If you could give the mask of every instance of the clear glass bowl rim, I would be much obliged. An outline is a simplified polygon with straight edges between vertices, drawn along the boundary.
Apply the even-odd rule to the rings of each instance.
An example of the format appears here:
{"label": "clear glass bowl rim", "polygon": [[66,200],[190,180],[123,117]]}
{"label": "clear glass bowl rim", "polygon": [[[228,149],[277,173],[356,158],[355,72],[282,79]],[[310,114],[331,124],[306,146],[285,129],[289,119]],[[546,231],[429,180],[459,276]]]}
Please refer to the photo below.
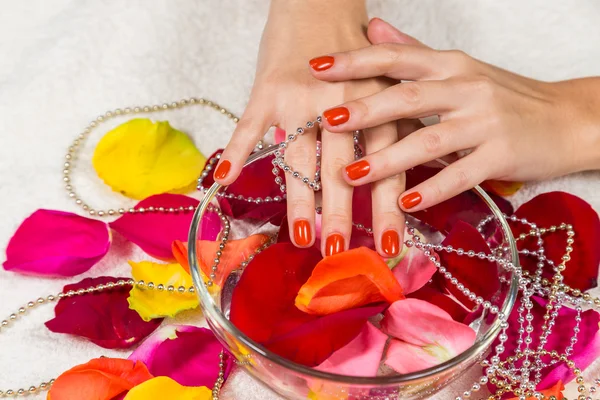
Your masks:
{"label": "clear glass bowl rim", "polygon": [[[272,352],[253,341],[231,323],[223,314],[214,301],[203,282],[197,260],[197,236],[202,216],[222,186],[215,182],[206,192],[194,214],[188,237],[188,257],[192,276],[195,288],[200,300],[201,308],[210,325],[211,320],[216,321],[226,332],[234,337],[250,350],[285,368],[312,378],[321,379],[340,384],[374,386],[389,386],[399,384],[405,384],[417,383],[452,369],[457,366],[479,356],[490,346],[501,330],[501,322],[497,315],[489,330],[468,349],[448,361],[427,369],[412,373],[389,376],[367,377],[361,377],[342,375],[319,371],[288,360]],[[508,239],[508,244],[513,264],[519,269],[519,261],[518,252],[515,241],[507,221],[500,210],[489,196],[479,185],[472,189],[486,203],[502,228],[504,236]],[[500,310],[505,316],[509,315],[516,301],[518,290],[518,279],[515,273],[511,271],[511,282],[506,298]],[[273,154],[279,146],[273,145],[251,155],[247,160],[244,167],[264,157]],[[436,160],[442,165],[447,165],[443,160]],[[219,337],[218,331],[214,333]]]}

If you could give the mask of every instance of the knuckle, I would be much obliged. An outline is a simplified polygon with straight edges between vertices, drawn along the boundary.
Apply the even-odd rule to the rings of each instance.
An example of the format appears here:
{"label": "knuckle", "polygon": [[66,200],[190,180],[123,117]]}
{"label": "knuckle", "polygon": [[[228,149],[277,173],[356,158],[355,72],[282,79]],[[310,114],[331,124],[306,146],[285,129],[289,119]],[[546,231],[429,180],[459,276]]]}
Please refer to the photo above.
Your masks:
{"label": "knuckle", "polygon": [[303,141],[296,141],[285,153],[285,157],[286,161],[294,166],[299,167],[305,167],[314,164],[315,156],[316,149]]}
{"label": "knuckle", "polygon": [[328,179],[337,178],[341,181],[342,179],[342,170],[352,161],[348,159],[340,156],[333,156],[326,158],[324,158],[322,166],[322,175]]}
{"label": "knuckle", "polygon": [[324,212],[324,217],[323,221],[329,228],[334,227],[343,227],[349,225],[351,220],[349,211],[340,207],[334,207],[328,210],[324,208],[323,214]]}
{"label": "knuckle", "polygon": [[384,54],[385,58],[385,66],[388,70],[393,69],[395,65],[399,62],[402,55],[402,51],[401,53],[400,48],[397,44],[391,43],[383,43],[375,46]]}
{"label": "knuckle", "polygon": [[398,85],[398,91],[401,98],[404,103],[414,108],[418,108],[422,101],[422,93],[421,86],[417,83],[411,82]]}
{"label": "knuckle", "polygon": [[309,215],[313,207],[312,201],[306,198],[302,197],[298,197],[289,200],[289,210],[290,214],[294,216]]}
{"label": "knuckle", "polygon": [[488,98],[493,97],[495,93],[496,89],[496,85],[493,79],[488,76],[484,75],[478,75],[469,79],[467,82],[470,88],[470,90],[480,96]]}
{"label": "knuckle", "polygon": [[456,74],[459,74],[467,72],[471,69],[473,63],[473,59],[462,50],[447,50],[445,51],[441,51],[446,60],[446,64],[450,66],[451,70]]}
{"label": "knuckle", "polygon": [[442,146],[442,141],[441,136],[438,132],[431,130],[425,130],[422,135],[422,139],[424,148],[427,153],[432,154],[437,154],[440,150]]}
{"label": "knuckle", "polygon": [[454,178],[456,186],[460,189],[468,189],[471,184],[471,174],[467,171],[463,169],[460,169],[455,172],[455,176]]}

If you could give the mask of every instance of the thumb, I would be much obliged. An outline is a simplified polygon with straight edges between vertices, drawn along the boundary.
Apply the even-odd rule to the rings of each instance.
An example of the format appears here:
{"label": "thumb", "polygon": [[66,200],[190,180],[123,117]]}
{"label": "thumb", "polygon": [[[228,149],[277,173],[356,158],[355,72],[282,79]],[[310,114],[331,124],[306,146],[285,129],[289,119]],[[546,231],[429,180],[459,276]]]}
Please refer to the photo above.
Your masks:
{"label": "thumb", "polygon": [[402,32],[388,23],[378,18],[374,18],[370,20],[368,27],[367,34],[369,40],[372,44],[391,43],[398,43],[403,44],[423,46],[428,47],[416,39]]}

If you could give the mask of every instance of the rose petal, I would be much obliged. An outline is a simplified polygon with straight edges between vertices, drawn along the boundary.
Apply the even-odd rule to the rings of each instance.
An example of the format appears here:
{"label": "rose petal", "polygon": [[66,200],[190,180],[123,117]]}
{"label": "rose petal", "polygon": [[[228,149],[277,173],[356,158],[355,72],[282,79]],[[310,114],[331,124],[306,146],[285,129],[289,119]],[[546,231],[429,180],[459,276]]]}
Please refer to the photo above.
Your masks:
{"label": "rose petal", "polygon": [[[170,326],[158,331],[146,340],[128,359],[145,362],[149,370],[154,376],[168,376],[183,386],[207,386],[212,387],[219,376],[220,353],[224,348],[209,329],[190,326]],[[225,357],[225,380],[233,366],[232,357]]]}
{"label": "rose petal", "polygon": [[[435,265],[424,252],[414,246],[409,248],[404,247],[403,252],[404,256],[392,267],[392,272],[402,287],[404,294],[411,293],[423,287],[430,280],[437,270]],[[415,234],[420,237],[424,244],[426,241],[422,234],[415,230]]]}
{"label": "rose petal", "polygon": [[205,160],[192,141],[186,134],[171,127],[168,122],[153,122],[148,119],[133,119],[117,127],[105,135],[96,146],[92,161],[98,176],[115,191],[135,199],[143,199],[153,195],[169,192],[174,193],[185,193],[191,191],[195,186],[196,181],[202,170]]}
{"label": "rose petal", "polygon": [[[496,264],[476,257],[468,257],[465,255],[460,256],[454,252],[450,253],[441,250],[438,254],[442,265],[461,283],[472,292],[488,301],[496,294],[500,287],[498,275],[498,268]],[[477,230],[469,224],[461,221],[457,221],[442,243],[445,246],[451,246],[455,249],[461,248],[465,250],[472,250],[476,253],[490,254],[490,248]],[[444,283],[448,291],[464,305],[471,309],[477,304],[466,296],[456,286],[451,284],[444,279]]]}
{"label": "rose petal", "polygon": [[273,337],[286,333],[309,321],[316,319],[316,316],[306,314],[297,309],[294,304],[294,300],[300,288],[308,279],[317,262],[322,258],[319,250],[313,247],[306,249],[300,249],[289,243],[279,243],[271,246],[266,250],[260,253],[249,263],[236,286],[232,296],[230,315],[231,321],[243,332],[254,341],[261,343],[265,343]]}
{"label": "rose petal", "polygon": [[107,225],[103,222],[86,218],[70,213],[58,211],[40,209],[24,220],[11,239],[6,250],[6,260],[3,264],[4,269],[31,275],[58,276],[73,276],[85,272],[102,259],[109,249],[111,241],[111,236]]}
{"label": "rose petal", "polygon": [[[599,330],[600,314],[592,309],[581,313],[580,331],[577,336],[577,342],[573,347],[573,354],[569,357],[579,369],[583,370],[592,364],[600,355],[600,339]],[[570,340],[573,335],[576,323],[575,319],[577,312],[573,309],[566,307],[562,307],[555,321],[555,327],[547,339],[547,343],[543,348],[555,350],[562,354],[567,346],[571,345]],[[542,379],[538,386],[539,390],[550,388],[559,380],[566,384],[574,379],[574,373],[562,362],[542,370]],[[531,335],[532,342],[529,348],[536,349],[539,345],[539,339],[542,332],[543,317],[546,311],[547,301],[532,295],[533,308],[530,310],[534,318],[531,323],[534,329]],[[518,322],[519,314],[517,310],[522,304],[520,299],[515,305],[509,319],[508,337],[514,338],[518,337],[518,330],[520,326]],[[503,359],[514,354],[516,347],[516,341],[511,340],[504,342],[505,350]],[[497,340],[494,346],[500,343]]]}
{"label": "rose petal", "polygon": [[[147,261],[137,262],[128,261],[132,269],[132,276],[137,281],[141,280],[148,282],[160,283],[164,285],[164,291],[143,289],[136,285],[131,290],[128,300],[130,308],[138,312],[142,320],[149,321],[156,318],[171,317],[182,311],[197,308],[199,304],[198,298],[194,293],[190,293],[187,289],[193,285],[192,279],[189,273],[177,263],[173,264],[159,264]],[[184,293],[178,293],[175,295],[166,290],[168,286],[172,286],[176,291],[181,287],[186,289]]]}
{"label": "rose petal", "polygon": [[391,305],[385,313],[381,325],[383,332],[399,340],[393,340],[390,344],[385,363],[400,373],[414,372],[440,364],[454,357],[469,348],[475,342],[476,334],[471,328],[461,323],[454,321],[450,315],[440,308],[423,300],[412,299],[398,301]]}
{"label": "rose petal", "polygon": [[446,312],[456,321],[461,322],[465,322],[465,319],[469,313],[469,310],[448,296],[442,293],[430,286],[425,286],[420,289],[408,295],[407,297],[423,300],[428,302],[440,308]]}
{"label": "rose petal", "polygon": [[[228,186],[226,192],[236,196],[232,198],[227,198],[221,197],[218,199],[221,210],[224,214],[240,220],[251,219],[264,221],[268,221],[275,225],[280,225],[286,212],[286,201],[280,201],[263,202],[259,205],[246,199],[282,197],[282,193],[278,184],[274,181],[275,177],[272,172],[273,168],[272,162],[275,156],[269,156],[256,161],[243,169],[240,175],[232,184]],[[203,188],[209,188],[215,182],[211,173],[202,182]],[[212,158],[222,153],[222,149],[214,153],[211,157]],[[244,199],[238,199],[237,196],[242,196]]]}
{"label": "rose petal", "polygon": [[[118,232],[130,241],[136,244],[145,252],[151,256],[166,261],[174,261],[170,246],[174,240],[187,240],[189,228],[194,214],[190,212],[167,213],[155,211],[142,213],[127,213],[109,224],[111,228]],[[171,208],[176,209],[183,207],[187,210],[190,206],[195,208],[198,204],[198,200],[183,195],[169,194],[161,194],[147,198],[136,205],[135,209],[154,207],[157,211],[160,206],[167,210]],[[208,240],[214,240],[220,231],[220,220],[215,212],[206,214],[203,218],[202,234],[207,236]]]}
{"label": "rose petal", "polygon": [[[55,308],[55,317],[44,324],[53,332],[70,334],[83,337],[104,348],[129,348],[142,340],[156,329],[163,320],[155,320],[148,322],[143,321],[136,311],[130,310],[127,301],[129,286],[118,286],[108,291],[104,291],[91,294],[73,296],[60,299]],[[128,278],[99,277],[97,278],[87,278],[78,283],[64,286],[63,293],[85,289],[110,282],[114,283]]]}
{"label": "rose petal", "polygon": [[[552,192],[539,195],[530,201],[522,205],[514,214],[520,218],[525,218],[530,222],[536,223],[539,228],[546,228],[563,223],[572,225],[575,235],[572,252],[563,275],[565,284],[583,291],[596,287],[598,278],[598,267],[600,263],[600,221],[598,215],[590,205],[580,198],[564,192]],[[565,252],[567,235],[565,230],[547,234],[543,236],[546,257],[558,264]],[[531,257],[523,256],[519,258],[523,268],[533,272],[536,267],[536,259]],[[527,233],[531,227],[515,223],[513,229],[515,236],[522,232]],[[531,250],[536,250],[535,242],[528,241],[524,242],[525,247]],[[553,272],[548,270],[549,275]]]}
{"label": "rose petal", "polygon": [[[490,210],[479,196],[472,191],[466,191],[439,204],[418,212],[411,213],[414,217],[444,233],[449,232],[453,227],[457,221],[463,221],[476,226],[482,219],[491,214]],[[406,172],[407,185],[406,186],[407,190],[428,179],[439,172],[441,168],[435,168],[424,166],[418,166],[411,169]],[[501,211],[510,216],[513,211],[512,205],[506,200],[499,196],[493,194],[489,194],[492,199],[501,210]]]}
{"label": "rose petal", "polygon": [[307,282],[301,287],[295,301],[296,306],[301,310],[309,314],[325,315],[369,304],[384,302],[391,303],[404,298],[402,288],[382,258],[372,250],[364,248],[350,250],[325,258],[318,263]]}
{"label": "rose petal", "polygon": [[274,134],[274,138],[275,144],[278,144],[286,140],[286,131],[280,128],[276,128]]}
{"label": "rose petal", "polygon": [[186,387],[179,384],[175,381],[167,377],[161,376],[149,380],[137,386],[130,390],[124,400],[162,400],[166,399],[189,400],[213,400],[212,390],[205,386],[199,387]]}
{"label": "rose petal", "polygon": [[335,352],[315,369],[326,372],[350,376],[358,376],[369,377],[376,376],[388,337],[370,323],[366,323],[359,334],[348,344]]}
{"label": "rose petal", "polygon": [[[220,241],[199,240],[197,244],[198,263],[202,271],[206,277],[213,273],[212,268],[217,251],[222,252],[216,273],[216,277],[212,282],[220,288],[234,269],[240,268],[240,264],[248,259],[251,254],[255,253],[257,249],[269,241],[269,236],[261,234],[255,234],[244,238],[236,240],[229,240],[225,249],[220,250]],[[179,241],[173,241],[172,250],[174,257],[189,272],[188,251],[187,243],[183,243]]]}
{"label": "rose petal", "polygon": [[48,400],[70,400],[75,399],[98,400],[110,400],[141,383],[153,378],[143,363],[123,359],[109,358],[103,358],[94,359],[85,364],[79,365],[63,373],[55,381],[48,392]]}
{"label": "rose petal", "polygon": [[309,321],[286,334],[277,337],[264,344],[268,349],[285,358],[304,365],[312,367],[321,364],[337,350],[343,348],[357,336],[369,319],[380,313],[385,309],[385,305],[374,306],[345,310]]}
{"label": "rose petal", "polygon": [[495,180],[487,180],[482,183],[481,187],[487,191],[495,194],[501,196],[510,196],[516,193],[525,185],[521,182],[511,182]]}

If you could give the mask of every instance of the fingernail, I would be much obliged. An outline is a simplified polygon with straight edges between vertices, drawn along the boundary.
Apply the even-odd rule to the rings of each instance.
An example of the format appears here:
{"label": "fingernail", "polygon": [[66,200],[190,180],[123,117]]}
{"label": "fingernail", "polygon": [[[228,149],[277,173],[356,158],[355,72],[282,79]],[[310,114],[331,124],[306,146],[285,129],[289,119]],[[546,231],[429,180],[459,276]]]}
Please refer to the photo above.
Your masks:
{"label": "fingernail", "polygon": [[330,125],[335,126],[342,124],[348,121],[350,116],[349,110],[345,107],[338,107],[336,108],[330,109],[324,112],[323,115]]}
{"label": "fingernail", "polygon": [[328,236],[326,242],[325,250],[326,256],[330,256],[344,251],[345,245],[345,239],[340,233],[335,233]]}
{"label": "fingernail", "polygon": [[399,252],[399,238],[398,234],[395,230],[391,229],[384,232],[381,239],[382,243],[382,249],[384,253],[390,257],[395,257]]}
{"label": "fingernail", "polygon": [[360,160],[356,162],[349,165],[345,167],[345,171],[348,177],[352,180],[356,180],[365,176],[369,173],[370,169],[370,164],[365,160]]}
{"label": "fingernail", "polygon": [[309,245],[311,241],[311,229],[309,221],[305,219],[299,219],[294,222],[294,237],[296,245],[304,247]]}
{"label": "fingernail", "polygon": [[223,160],[217,167],[213,175],[215,179],[224,179],[227,175],[230,169],[231,165],[230,161],[226,160]]}
{"label": "fingernail", "polygon": [[328,56],[324,56],[320,57],[314,58],[309,61],[309,63],[312,69],[316,71],[323,71],[328,69],[332,67],[334,63],[334,57]]}
{"label": "fingernail", "polygon": [[410,209],[416,206],[422,201],[422,197],[420,193],[418,192],[413,192],[402,197],[401,200],[402,206],[406,209]]}

